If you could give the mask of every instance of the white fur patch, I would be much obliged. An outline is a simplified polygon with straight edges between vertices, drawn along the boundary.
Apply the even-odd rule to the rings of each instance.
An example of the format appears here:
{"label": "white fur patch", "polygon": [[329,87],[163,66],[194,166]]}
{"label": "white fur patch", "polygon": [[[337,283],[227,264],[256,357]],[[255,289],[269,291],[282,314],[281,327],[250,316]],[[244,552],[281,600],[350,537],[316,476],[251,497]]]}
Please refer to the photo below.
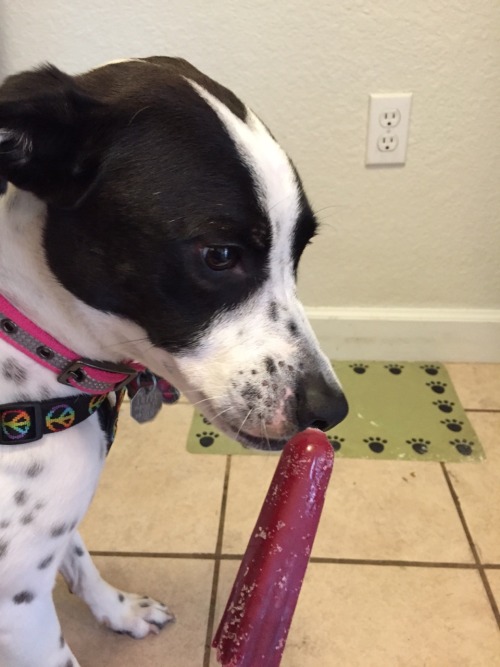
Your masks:
{"label": "white fur patch", "polygon": [[225,126],[228,133],[233,140],[244,162],[250,170],[253,177],[255,188],[261,204],[271,222],[273,238],[270,266],[271,272],[280,270],[284,263],[292,263],[291,252],[291,240],[300,210],[298,186],[296,178],[287,155],[278,143],[274,140],[258,117],[248,107],[246,123],[236,116],[219,100],[197,83],[187,79],[203,99],[211,106]]}

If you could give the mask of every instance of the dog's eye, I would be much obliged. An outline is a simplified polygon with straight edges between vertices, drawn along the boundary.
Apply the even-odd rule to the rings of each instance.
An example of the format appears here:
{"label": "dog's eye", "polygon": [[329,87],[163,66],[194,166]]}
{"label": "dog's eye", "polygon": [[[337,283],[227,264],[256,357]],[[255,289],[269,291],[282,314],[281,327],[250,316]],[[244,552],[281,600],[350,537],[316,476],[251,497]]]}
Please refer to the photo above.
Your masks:
{"label": "dog's eye", "polygon": [[241,253],[239,248],[235,246],[209,246],[202,249],[202,255],[206,264],[211,270],[220,271],[231,269],[235,267],[241,258]]}

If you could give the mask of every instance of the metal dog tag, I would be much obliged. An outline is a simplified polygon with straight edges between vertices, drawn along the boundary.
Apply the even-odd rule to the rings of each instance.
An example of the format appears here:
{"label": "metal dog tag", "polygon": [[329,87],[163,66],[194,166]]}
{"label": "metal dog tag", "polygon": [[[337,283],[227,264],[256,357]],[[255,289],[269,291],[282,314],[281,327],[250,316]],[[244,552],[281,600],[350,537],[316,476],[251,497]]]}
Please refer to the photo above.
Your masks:
{"label": "metal dog tag", "polygon": [[139,423],[145,423],[154,419],[161,409],[163,404],[162,395],[155,383],[152,387],[140,387],[131,400],[130,405],[130,412],[133,419]]}

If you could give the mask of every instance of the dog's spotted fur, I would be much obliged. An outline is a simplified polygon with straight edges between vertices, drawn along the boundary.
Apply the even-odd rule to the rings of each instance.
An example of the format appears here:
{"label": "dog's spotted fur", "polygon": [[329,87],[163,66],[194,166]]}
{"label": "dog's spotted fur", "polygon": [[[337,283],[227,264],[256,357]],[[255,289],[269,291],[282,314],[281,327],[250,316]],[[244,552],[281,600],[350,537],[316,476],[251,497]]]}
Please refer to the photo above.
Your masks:
{"label": "dog's spotted fur", "polygon": [[[212,422],[247,446],[277,448],[295,432],[312,424],[324,428],[343,419],[347,406],[337,381],[317,342],[295,294],[295,276],[300,255],[317,227],[294,166],[258,118],[232,93],[184,62],[166,57],[118,62],[73,78],[50,66],[9,78],[0,89],[0,285],[4,295],[34,321],[83,357],[113,361],[136,359],[180,388]],[[115,631],[139,638],[160,630],[172,617],[164,604],[115,589],[101,579],[76,529],[95,492],[107,445],[96,414],[77,426],[28,445],[0,446],[0,666],[5,667],[78,667],[77,661],[61,634],[51,595],[58,568],[72,590],[87,602],[96,617]],[[0,404],[62,396],[77,391],[61,385],[53,374],[0,339]],[[230,259],[220,270],[217,261]]]}

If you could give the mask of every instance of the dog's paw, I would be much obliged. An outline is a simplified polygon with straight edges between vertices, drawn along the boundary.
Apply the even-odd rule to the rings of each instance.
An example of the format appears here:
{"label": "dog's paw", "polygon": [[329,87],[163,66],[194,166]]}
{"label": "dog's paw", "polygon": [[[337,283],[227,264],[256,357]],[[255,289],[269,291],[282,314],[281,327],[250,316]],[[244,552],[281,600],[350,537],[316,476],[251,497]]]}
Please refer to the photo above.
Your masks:
{"label": "dog's paw", "polygon": [[99,605],[99,610],[95,609],[96,615],[107,627],[120,634],[125,634],[136,639],[145,638],[149,633],[157,634],[170,622],[175,620],[174,616],[165,605],[149,597],[124,592],[114,589],[114,600],[108,599],[105,603]]}

